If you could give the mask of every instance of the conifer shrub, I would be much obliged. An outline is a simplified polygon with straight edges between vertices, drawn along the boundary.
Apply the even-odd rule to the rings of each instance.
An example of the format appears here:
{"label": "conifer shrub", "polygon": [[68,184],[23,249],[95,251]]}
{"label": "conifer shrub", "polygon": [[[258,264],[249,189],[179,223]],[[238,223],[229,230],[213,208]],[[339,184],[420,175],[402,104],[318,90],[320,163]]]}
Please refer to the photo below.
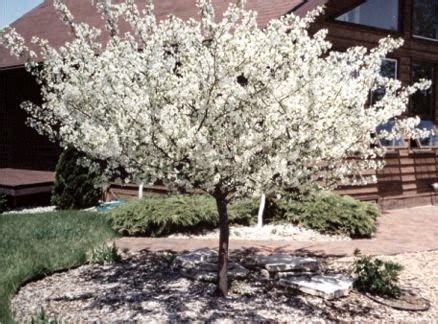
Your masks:
{"label": "conifer shrub", "polygon": [[278,222],[287,222],[307,228],[312,229],[324,234],[340,234],[347,235],[353,238],[369,238],[376,231],[377,219],[380,215],[380,211],[377,205],[366,202],[362,202],[348,196],[342,196],[329,192],[323,192],[311,195],[301,200],[285,199],[280,200],[274,203],[274,207],[270,208],[271,218]]}
{"label": "conifer shrub", "polygon": [[[207,195],[172,195],[164,197],[148,197],[141,200],[134,200],[120,206],[109,212],[114,229],[123,235],[142,236],[162,236],[177,233],[192,233],[218,228],[218,217],[215,200]],[[264,212],[264,223],[287,223],[315,230],[325,234],[344,234],[354,238],[369,237],[376,231],[376,220],[380,213],[378,208],[372,204],[358,201],[350,197],[342,197],[338,195],[324,192],[300,200],[294,199],[268,200]],[[255,225],[260,201],[253,199],[232,202],[228,207],[229,221],[231,225]]]}
{"label": "conifer shrub", "polygon": [[61,155],[57,164],[54,187],[52,195],[52,203],[57,206],[58,209],[81,209],[95,206],[99,201],[102,195],[102,191],[98,186],[102,180],[100,176],[96,171],[92,171],[78,163],[81,159],[86,158],[85,154],[80,152],[73,148],[67,148]]}
{"label": "conifer shrub", "polygon": [[383,297],[396,298],[400,296],[401,292],[399,285],[399,276],[404,267],[397,263],[384,261],[378,258],[374,258],[367,256],[362,256],[354,263],[353,270],[357,277],[355,282],[355,286],[359,291]]}
{"label": "conifer shrub", "polygon": [[[203,195],[173,195],[164,197],[148,197],[141,200],[134,200],[120,206],[112,210],[108,214],[115,230],[124,235],[157,237],[177,233],[194,233],[206,230],[217,228],[219,220],[215,200],[209,196]],[[230,204],[228,209],[230,225],[249,225],[255,223],[257,218],[258,204],[256,201],[249,200],[247,201],[238,201]]]}
{"label": "conifer shrub", "polygon": [[4,194],[0,194],[0,214],[8,210],[8,205],[7,196]]}

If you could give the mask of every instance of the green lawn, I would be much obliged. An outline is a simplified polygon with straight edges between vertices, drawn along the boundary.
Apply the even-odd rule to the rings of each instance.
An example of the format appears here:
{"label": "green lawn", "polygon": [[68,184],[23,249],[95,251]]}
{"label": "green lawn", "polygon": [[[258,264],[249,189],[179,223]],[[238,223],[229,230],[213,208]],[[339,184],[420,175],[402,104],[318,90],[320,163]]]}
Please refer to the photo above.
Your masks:
{"label": "green lawn", "polygon": [[12,323],[9,307],[9,301],[20,284],[35,277],[47,274],[59,270],[80,265],[86,262],[86,252],[90,249],[117,236],[107,222],[103,215],[87,212],[64,211],[51,213],[22,215],[16,214],[0,215],[0,323]]}

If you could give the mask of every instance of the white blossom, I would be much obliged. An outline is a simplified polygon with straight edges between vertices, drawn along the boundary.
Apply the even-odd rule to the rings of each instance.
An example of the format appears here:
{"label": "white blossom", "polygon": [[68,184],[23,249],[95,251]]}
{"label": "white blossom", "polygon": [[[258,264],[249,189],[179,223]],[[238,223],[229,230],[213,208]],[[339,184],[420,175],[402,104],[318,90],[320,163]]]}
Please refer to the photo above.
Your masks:
{"label": "white blossom", "polygon": [[[11,28],[0,31],[0,43],[9,48],[13,55],[28,57],[27,66],[41,84],[43,104],[24,103],[23,107],[31,114],[30,124],[40,132],[60,141],[63,146],[72,145],[96,158],[110,161],[111,168],[124,168],[135,181],[153,182],[159,180],[170,186],[188,189],[199,188],[213,194],[218,187],[227,194],[246,195],[282,188],[307,188],[315,185],[332,188],[342,184],[362,184],[376,180],[374,176],[366,176],[370,171],[383,167],[381,159],[386,150],[376,144],[380,137],[396,136],[392,134],[375,135],[376,126],[393,119],[397,121],[397,130],[413,130],[419,121],[403,118],[410,94],[431,85],[426,81],[404,88],[400,81],[381,77],[379,72],[382,59],[390,52],[402,45],[402,40],[385,38],[372,51],[362,47],[353,47],[344,52],[333,51],[325,29],[311,36],[306,29],[323,10],[319,8],[302,18],[289,14],[273,20],[262,30],[257,25],[257,13],[244,9],[244,2],[231,4],[221,20],[217,19],[210,0],[197,0],[200,17],[185,21],[173,16],[160,21],[154,16],[152,1],[146,1],[146,9],[140,10],[132,0],[115,5],[104,0],[96,2],[110,36],[107,42],[101,43],[98,38],[102,31],[76,20],[61,0],[54,0],[55,7],[64,23],[70,27],[75,38],[60,48],[54,48],[45,40],[33,38],[43,63],[37,65],[34,53],[27,49],[24,39]],[[369,91],[378,88],[385,88],[384,98],[368,106]],[[120,35],[119,20],[125,20],[131,27],[130,32]]]}

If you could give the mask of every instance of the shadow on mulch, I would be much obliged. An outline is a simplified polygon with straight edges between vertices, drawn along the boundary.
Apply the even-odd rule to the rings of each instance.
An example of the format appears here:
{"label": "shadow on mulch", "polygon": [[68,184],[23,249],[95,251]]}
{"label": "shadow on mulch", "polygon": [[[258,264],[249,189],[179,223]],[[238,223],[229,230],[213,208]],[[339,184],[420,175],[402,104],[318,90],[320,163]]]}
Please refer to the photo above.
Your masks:
{"label": "shadow on mulch", "polygon": [[230,251],[230,255],[232,256],[235,254],[239,255],[240,254],[268,254],[265,252],[269,251],[269,254],[275,254],[279,253],[292,254],[296,256],[308,257],[312,257],[316,258],[321,259],[339,258],[349,256],[349,254],[343,253],[336,254],[328,253],[322,250],[316,251],[318,250],[313,250],[306,248],[297,249],[292,252],[287,244],[282,247],[277,247],[275,248],[264,246],[252,248],[242,249]]}
{"label": "shadow on mulch", "polygon": [[[373,307],[363,303],[363,297],[354,292],[348,297],[334,301],[327,301],[321,298],[300,294],[295,291],[288,291],[275,287],[271,282],[263,280],[257,271],[252,271],[248,279],[241,281],[256,289],[250,293],[236,296],[231,283],[232,294],[227,298],[218,298],[213,296],[215,284],[195,281],[183,284],[184,278],[178,270],[172,267],[172,263],[177,253],[168,251],[164,252],[143,251],[114,265],[100,267],[98,272],[94,269],[85,269],[80,278],[108,287],[114,282],[114,287],[74,298],[93,300],[87,309],[117,309],[121,304],[129,305],[129,309],[141,316],[147,316],[157,311],[155,307],[145,307],[149,302],[165,310],[169,321],[186,321],[194,319],[183,314],[192,310],[194,301],[198,306],[196,313],[199,320],[210,321],[226,318],[241,320],[245,319],[258,322],[268,322],[273,320],[262,315],[269,307],[276,306],[290,308],[289,312],[296,310],[301,314],[308,316],[314,316],[330,321],[335,321],[362,316],[368,316]],[[257,248],[233,251],[229,258],[241,260],[257,252]],[[305,256],[314,256],[325,259],[339,256],[329,255],[311,254],[304,250],[296,253]],[[241,304],[250,306],[243,308]],[[63,297],[56,300],[62,301]],[[65,301],[69,300],[66,296]]]}

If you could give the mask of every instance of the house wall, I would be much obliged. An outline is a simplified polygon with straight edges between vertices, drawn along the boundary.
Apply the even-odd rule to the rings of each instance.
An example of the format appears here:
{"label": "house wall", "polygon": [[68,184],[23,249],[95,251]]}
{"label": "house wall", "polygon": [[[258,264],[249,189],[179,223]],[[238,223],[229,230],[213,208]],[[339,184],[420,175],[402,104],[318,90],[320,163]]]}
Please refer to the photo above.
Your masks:
{"label": "house wall", "polygon": [[52,143],[45,137],[40,135],[33,129],[26,125],[27,113],[20,108],[20,103],[27,100],[39,103],[40,99],[39,87],[30,75],[23,68],[0,71],[0,167],[40,170],[53,170],[56,164],[60,151],[58,145]]}
{"label": "house wall", "polygon": [[8,129],[6,119],[7,115],[6,110],[6,81],[5,74],[0,73],[0,168],[3,168],[7,166],[7,162],[9,158],[8,155],[8,148],[7,137]]}
{"label": "house wall", "polygon": [[359,199],[378,202],[383,207],[387,209],[416,206],[430,204],[438,204],[438,194],[433,191],[431,184],[438,181],[438,149],[428,150],[399,149],[388,152],[385,157],[386,164],[384,168],[376,173],[379,182],[360,187],[347,187],[339,188],[338,193],[350,195]]}
{"label": "house wall", "polygon": [[[348,194],[362,199],[378,201],[384,208],[395,208],[433,203],[437,200],[431,184],[438,181],[438,150],[423,150],[406,148],[392,151],[385,156],[386,167],[377,173],[378,183],[360,187],[350,187],[340,188],[339,193]],[[352,46],[364,46],[369,48],[377,46],[379,40],[389,35],[396,37],[403,37],[405,41],[404,46],[389,56],[398,60],[398,78],[406,84],[411,84],[412,66],[414,62],[438,64],[438,42],[422,40],[412,36],[412,24],[413,0],[400,0],[400,31],[395,32],[335,21],[339,13],[348,11],[357,5],[359,1],[351,0],[337,0],[329,2],[326,9],[326,14],[317,21],[313,28],[314,31],[324,28],[329,30],[328,39],[333,43],[334,49],[342,51]],[[435,74],[434,121],[438,125],[438,77],[436,68]]]}
{"label": "house wall", "polygon": [[[315,31],[324,28],[329,30],[328,40],[332,41],[334,49],[342,51],[352,46],[364,46],[370,48],[377,46],[379,40],[389,35],[396,38],[401,36],[405,41],[404,46],[395,52],[390,54],[391,58],[397,59],[398,63],[398,78],[406,84],[410,84],[412,80],[412,63],[418,62],[423,63],[433,63],[438,65],[438,42],[419,39],[412,36],[412,28],[413,0],[400,0],[400,31],[396,32],[342,22],[334,21],[340,12],[345,12],[357,5],[358,1],[354,0],[337,0],[328,2],[325,15],[318,19],[312,29]],[[435,95],[434,101],[434,121],[438,124],[438,95]],[[435,93],[438,94],[438,74],[435,70]]]}

